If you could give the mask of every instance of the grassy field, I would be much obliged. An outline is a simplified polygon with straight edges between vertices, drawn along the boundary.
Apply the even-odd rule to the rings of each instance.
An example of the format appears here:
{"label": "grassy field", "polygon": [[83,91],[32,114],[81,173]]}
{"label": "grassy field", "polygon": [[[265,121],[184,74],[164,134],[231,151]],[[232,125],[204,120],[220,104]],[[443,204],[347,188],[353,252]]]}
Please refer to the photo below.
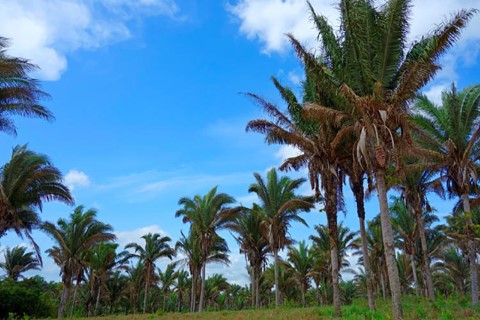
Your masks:
{"label": "grassy field", "polygon": [[[285,307],[278,310],[269,309],[234,311],[205,312],[200,314],[176,313],[162,313],[142,315],[131,315],[127,316],[119,315],[103,317],[99,319],[134,320],[142,320],[165,319],[169,320],[192,319],[200,319],[204,320],[223,319],[253,320],[268,319],[290,319],[294,320],[305,319],[333,319],[333,307],[291,308]],[[480,308],[473,309],[469,306],[469,302],[468,298],[447,299],[439,299],[433,303],[420,298],[410,297],[404,297],[403,301],[404,313],[404,319],[442,319],[447,320],[452,319],[480,319]],[[373,313],[369,311],[365,300],[357,300],[351,305],[342,308],[343,315],[343,319],[353,319],[357,320],[372,319],[378,320],[383,319],[391,319],[390,303],[382,300],[377,300],[377,311]]]}

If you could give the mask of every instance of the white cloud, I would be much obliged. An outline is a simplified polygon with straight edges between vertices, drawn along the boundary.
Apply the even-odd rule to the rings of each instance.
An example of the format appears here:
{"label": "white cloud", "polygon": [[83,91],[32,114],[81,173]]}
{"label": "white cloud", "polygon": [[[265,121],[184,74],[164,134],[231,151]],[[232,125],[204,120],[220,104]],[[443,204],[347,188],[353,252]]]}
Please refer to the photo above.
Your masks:
{"label": "white cloud", "polygon": [[141,237],[149,233],[157,233],[163,236],[169,236],[166,232],[157,225],[150,225],[145,227],[139,228],[132,230],[114,232],[117,237],[117,243],[119,244],[119,248],[122,249],[129,243],[136,242],[134,243],[142,244],[145,242]]}
{"label": "white cloud", "polygon": [[282,145],[279,149],[275,154],[275,158],[276,158],[282,161],[282,162],[289,158],[294,157],[295,157],[302,154],[302,153],[299,149],[294,146],[288,145]]}
{"label": "white cloud", "polygon": [[130,38],[131,34],[126,22],[134,18],[149,15],[165,15],[173,17],[179,10],[173,0],[104,0],[100,1],[86,0],[4,0],[0,12],[0,35],[11,39],[12,45],[8,51],[8,55],[26,58],[41,68],[35,76],[45,80],[58,80],[67,67],[67,54],[79,49],[93,49]]}
{"label": "white cloud", "polygon": [[430,88],[426,91],[424,93],[429,99],[435,103],[435,104],[440,105],[442,104],[441,93],[449,88],[452,85],[449,83],[441,83],[439,84],[430,86]]}
{"label": "white cloud", "polygon": [[221,274],[226,277],[229,283],[234,283],[243,286],[246,284],[250,283],[250,279],[248,273],[246,269],[246,264],[245,255],[238,253],[239,251],[238,247],[232,249],[232,253],[229,254],[229,258],[231,263],[228,265],[217,263],[208,264],[206,267],[206,273],[207,277],[208,277],[216,273]]}
{"label": "white cloud", "polygon": [[[239,29],[248,39],[257,40],[261,43],[263,53],[280,52],[285,52],[290,46],[284,33],[291,33],[302,43],[311,48],[317,43],[314,38],[318,35],[313,29],[313,24],[310,18],[305,0],[239,0],[233,5],[229,5],[227,9],[239,20],[240,25]],[[452,13],[464,8],[480,8],[480,0],[444,0],[440,6],[437,0],[423,0],[413,2],[411,26],[409,37],[410,41],[432,30]],[[443,58],[443,70],[439,74],[439,78],[451,81],[457,78],[456,70],[458,63],[469,64],[476,63],[480,48],[480,32],[480,18],[477,14],[463,33],[455,49]],[[311,2],[317,13],[326,16],[330,23],[337,27],[339,22],[339,16],[335,4],[339,1],[325,0]],[[379,0],[376,4],[382,4]]]}
{"label": "white cloud", "polygon": [[91,183],[89,178],[84,172],[73,169],[74,170],[71,170],[65,175],[64,180],[65,183],[71,191],[73,191],[75,187],[88,187]]}

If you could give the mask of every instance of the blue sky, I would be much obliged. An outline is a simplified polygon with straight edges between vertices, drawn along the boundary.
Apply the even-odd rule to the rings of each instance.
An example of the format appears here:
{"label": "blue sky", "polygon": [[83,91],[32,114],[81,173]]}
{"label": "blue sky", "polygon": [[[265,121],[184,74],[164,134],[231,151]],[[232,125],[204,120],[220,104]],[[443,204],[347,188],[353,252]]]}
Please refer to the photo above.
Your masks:
{"label": "blue sky", "polygon": [[[248,206],[255,198],[246,192],[255,172],[264,173],[294,151],[285,147],[264,145],[262,136],[244,131],[247,121],[263,116],[260,110],[239,92],[253,92],[282,105],[270,80],[271,75],[298,91],[301,78],[301,68],[284,36],[285,32],[291,32],[310,48],[315,49],[315,35],[303,0],[232,0],[228,1],[134,0],[3,0],[0,15],[0,35],[13,39],[9,54],[28,58],[42,68],[35,75],[52,98],[44,102],[54,113],[57,120],[51,123],[30,119],[17,119],[18,137],[0,135],[0,162],[6,162],[14,145],[28,143],[31,149],[48,155],[65,174],[66,183],[71,186],[77,203],[99,209],[99,219],[112,225],[118,234],[121,244],[134,241],[147,232],[163,232],[177,240],[181,229],[188,229],[174,215],[179,197],[205,193],[215,185]],[[456,47],[444,57],[444,69],[425,91],[433,99],[454,80],[460,88],[478,81],[480,40],[480,20],[477,15]],[[461,8],[480,8],[480,0],[445,0],[440,7],[435,0],[413,1],[411,40],[430,30],[452,12]],[[246,283],[248,279],[244,270],[244,260],[231,236],[225,233],[231,247],[233,264],[229,269],[219,266],[210,267],[208,272],[224,272],[231,281]],[[41,215],[45,220],[54,221],[69,214],[73,208],[57,204],[48,204]],[[312,4],[333,23],[338,22],[333,0],[313,0]],[[351,229],[358,229],[352,196],[346,193],[348,215],[339,215]],[[50,280],[59,280],[58,270],[45,255],[45,267],[41,274]],[[296,240],[307,239],[311,229],[295,225],[290,232]],[[324,215],[317,212],[303,215],[311,226],[325,222]],[[3,247],[22,243],[15,235],[7,235],[0,243]],[[53,243],[44,235],[35,233],[43,252]],[[368,219],[378,211],[375,197],[368,205]],[[436,201],[439,214],[444,215],[452,207]],[[301,193],[310,192],[306,183]]]}

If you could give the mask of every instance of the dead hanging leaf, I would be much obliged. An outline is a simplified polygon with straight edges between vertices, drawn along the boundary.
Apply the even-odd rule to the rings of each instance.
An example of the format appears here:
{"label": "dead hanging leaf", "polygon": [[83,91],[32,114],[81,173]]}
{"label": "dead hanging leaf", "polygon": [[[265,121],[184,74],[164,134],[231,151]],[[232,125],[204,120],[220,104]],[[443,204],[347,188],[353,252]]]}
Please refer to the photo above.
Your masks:
{"label": "dead hanging leaf", "polygon": [[362,128],[357,145],[357,160],[360,161],[361,161],[362,157],[365,158],[367,158],[366,144],[366,132],[365,128]]}
{"label": "dead hanging leaf", "polygon": [[385,110],[380,110],[378,111],[380,115],[384,125],[385,123],[386,125],[387,115],[387,111]]}
{"label": "dead hanging leaf", "polygon": [[386,155],[385,151],[381,145],[377,145],[375,149],[375,153],[376,159],[378,163],[381,168],[384,168],[386,164]]}

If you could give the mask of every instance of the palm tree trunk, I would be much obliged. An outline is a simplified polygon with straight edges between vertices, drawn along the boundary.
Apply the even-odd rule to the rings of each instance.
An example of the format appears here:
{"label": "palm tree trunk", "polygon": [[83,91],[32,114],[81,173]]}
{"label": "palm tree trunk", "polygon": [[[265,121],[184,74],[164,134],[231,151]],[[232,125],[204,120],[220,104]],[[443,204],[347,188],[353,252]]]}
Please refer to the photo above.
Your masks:
{"label": "palm tree trunk", "polygon": [[414,256],[413,254],[409,255],[409,256],[411,264],[412,272],[414,280],[415,289],[415,293],[417,297],[420,295],[420,291],[418,279],[416,270],[416,266]]}
{"label": "palm tree trunk", "polygon": [[59,308],[58,313],[58,318],[60,319],[65,317],[66,315],[66,308],[67,302],[69,298],[70,294],[71,286],[70,284],[64,283],[62,291],[61,299]]}
{"label": "palm tree trunk", "polygon": [[403,314],[401,300],[401,292],[399,276],[395,258],[395,253],[393,239],[393,232],[388,207],[387,193],[385,177],[386,171],[382,168],[375,172],[380,210],[382,232],[388,275],[392,299],[393,320],[399,320],[403,318]]}
{"label": "palm tree trunk", "polygon": [[191,291],[190,308],[190,312],[195,312],[196,298],[197,276],[197,272],[195,271],[193,272],[192,273],[192,284]]}
{"label": "palm tree trunk", "polygon": [[477,270],[476,255],[477,255],[475,242],[473,239],[473,232],[472,228],[473,222],[471,217],[470,202],[468,194],[463,194],[462,196],[464,213],[466,217],[468,237],[469,238],[468,243],[468,248],[469,252],[468,254],[470,262],[470,273],[471,283],[472,305],[477,305],[479,300],[478,297],[478,275]]}
{"label": "palm tree trunk", "polygon": [[206,262],[203,262],[202,268],[201,283],[201,288],[199,305],[198,309],[200,313],[201,312],[203,311],[205,296],[205,288],[206,266]]}
{"label": "palm tree trunk", "polygon": [[144,315],[146,313],[147,305],[147,300],[149,291],[150,277],[150,273],[151,273],[149,264],[147,264],[146,267],[146,277],[145,281],[144,300],[143,311]]}
{"label": "palm tree trunk", "polygon": [[251,266],[251,305],[253,309],[255,305],[255,267],[253,266]]}
{"label": "palm tree trunk", "polygon": [[70,317],[71,318],[73,317],[74,311],[76,304],[76,299],[79,283],[78,279],[77,279],[74,290],[73,300],[72,303]]}
{"label": "palm tree trunk", "polygon": [[305,296],[306,286],[305,284],[302,284],[301,288],[302,300],[302,305],[305,309],[306,305],[306,300]]}
{"label": "palm tree trunk", "polygon": [[421,242],[422,251],[424,266],[425,277],[428,296],[430,300],[435,300],[435,295],[432,276],[430,266],[430,256],[429,258],[427,243],[425,234],[425,230],[422,217],[422,210],[421,206],[417,205],[415,212],[416,221],[418,228],[419,235]]}
{"label": "palm tree trunk", "polygon": [[94,315],[97,316],[98,314],[100,304],[101,288],[101,284],[100,282],[97,294],[95,308]]}
{"label": "palm tree trunk", "polygon": [[256,270],[255,287],[255,299],[256,299],[255,303],[255,307],[258,308],[260,307],[260,292],[259,288],[260,274],[260,267],[255,266]]}
{"label": "palm tree trunk", "polygon": [[280,304],[280,298],[278,272],[278,253],[275,249],[274,251],[274,268],[275,294],[275,308],[278,308]]}
{"label": "palm tree trunk", "polygon": [[375,307],[373,287],[373,282],[368,251],[366,231],[365,224],[365,215],[364,198],[363,181],[355,181],[352,185],[352,190],[354,194],[356,202],[357,210],[357,214],[359,219],[362,251],[366,277],[366,284],[368,304],[371,311],[375,311]]}
{"label": "palm tree trunk", "polygon": [[339,263],[338,240],[337,217],[337,185],[335,177],[331,173],[327,179],[326,191],[327,199],[325,206],[329,233],[329,240],[331,257],[333,297],[334,313],[334,317],[341,317],[341,303],[340,298],[339,275]]}
{"label": "palm tree trunk", "polygon": [[386,293],[385,280],[383,271],[381,272],[380,273],[380,281],[382,293],[383,299],[386,299]]}

